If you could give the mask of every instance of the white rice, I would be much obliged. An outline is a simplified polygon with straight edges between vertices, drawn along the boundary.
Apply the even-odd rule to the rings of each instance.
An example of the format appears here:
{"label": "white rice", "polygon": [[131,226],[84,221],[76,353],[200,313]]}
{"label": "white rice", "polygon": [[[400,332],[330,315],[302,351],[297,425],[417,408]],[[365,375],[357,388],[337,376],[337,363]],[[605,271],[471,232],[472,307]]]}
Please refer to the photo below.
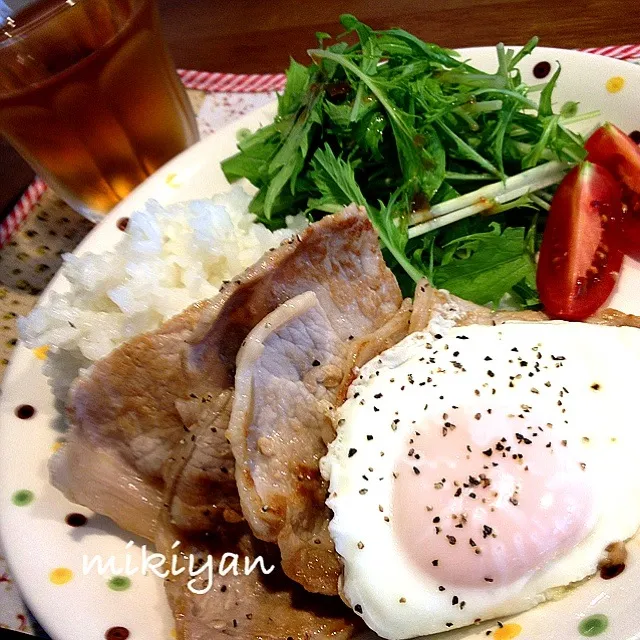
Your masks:
{"label": "white rice", "polygon": [[247,213],[250,196],[237,186],[229,192],[210,199],[196,200],[164,207],[152,200],[146,203],[145,209],[134,213],[121,240],[113,250],[101,254],[88,253],[81,256],[66,253],[61,271],[69,286],[69,291],[62,294],[54,293],[18,323],[21,338],[30,349],[47,345],[49,350],[44,372],[49,376],[57,397],[62,399],[80,369],[105,356],[118,345],[136,335],[153,329],[194,302],[216,295],[223,281],[230,280],[260,258],[263,253],[306,226],[306,219],[301,215],[287,218],[287,229],[272,232],[255,221],[255,216]]}

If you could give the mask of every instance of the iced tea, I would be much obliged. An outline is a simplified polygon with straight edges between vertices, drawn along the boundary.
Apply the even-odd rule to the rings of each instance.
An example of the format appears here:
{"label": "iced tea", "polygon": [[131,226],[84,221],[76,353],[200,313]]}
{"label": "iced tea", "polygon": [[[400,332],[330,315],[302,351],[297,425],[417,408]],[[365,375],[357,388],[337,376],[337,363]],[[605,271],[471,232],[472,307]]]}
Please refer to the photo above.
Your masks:
{"label": "iced tea", "polygon": [[9,20],[0,37],[0,131],[57,193],[76,209],[95,221],[161,165],[197,140],[197,128],[192,110],[161,36],[158,11],[154,0],[41,0]]}

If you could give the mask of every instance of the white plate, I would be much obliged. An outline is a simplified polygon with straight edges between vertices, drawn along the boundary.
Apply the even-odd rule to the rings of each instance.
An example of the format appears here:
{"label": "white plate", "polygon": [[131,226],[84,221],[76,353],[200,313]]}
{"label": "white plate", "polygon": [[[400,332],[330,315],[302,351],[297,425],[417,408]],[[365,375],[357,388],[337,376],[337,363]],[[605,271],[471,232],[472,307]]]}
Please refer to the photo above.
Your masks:
{"label": "white plate", "polygon": [[[133,576],[130,588],[117,592],[107,585],[108,576],[82,575],[83,555],[115,556],[121,565],[129,552],[133,566],[139,566],[142,540],[129,550],[124,547],[132,537],[107,520],[65,500],[48,482],[47,461],[61,434],[56,428],[57,416],[49,389],[41,370],[42,361],[22,345],[18,345],[3,383],[0,416],[0,530],[14,577],[37,619],[55,640],[102,640],[110,627],[121,626],[130,630],[132,640],[167,640],[172,637],[173,621],[159,578]],[[494,629],[491,637],[506,640],[517,636],[531,640],[569,640],[581,638],[577,625],[587,616],[599,613],[608,617],[608,628],[602,638],[624,640],[640,637],[640,543],[633,542],[627,568],[621,576],[607,582],[596,577],[559,602],[547,604],[514,619],[501,631],[494,625],[447,633],[446,638],[486,638],[485,630]],[[197,144],[157,172],[127,198],[85,240],[77,251],[104,251],[114,246],[120,235],[115,222],[121,217],[128,216],[152,196],[164,204],[208,195],[228,189],[218,163],[235,151],[235,131],[241,127],[256,128],[273,118],[274,105],[268,105]],[[601,109],[603,119],[611,120],[626,131],[640,128],[640,67],[589,54],[553,49],[539,49],[521,64],[525,82],[536,83],[532,70],[538,61],[561,62],[563,70],[556,94],[558,105],[568,100],[579,100],[581,110]],[[624,311],[640,313],[640,264],[627,261],[612,303]],[[495,68],[495,49],[477,48],[464,51],[474,64],[491,71]],[[90,517],[88,525],[76,529],[65,524],[65,517],[74,511]],[[15,416],[16,407],[27,404],[36,408],[35,415],[26,421]],[[12,503],[17,491],[32,491],[34,499],[24,507]],[[66,284],[56,277],[50,287],[62,291]]]}

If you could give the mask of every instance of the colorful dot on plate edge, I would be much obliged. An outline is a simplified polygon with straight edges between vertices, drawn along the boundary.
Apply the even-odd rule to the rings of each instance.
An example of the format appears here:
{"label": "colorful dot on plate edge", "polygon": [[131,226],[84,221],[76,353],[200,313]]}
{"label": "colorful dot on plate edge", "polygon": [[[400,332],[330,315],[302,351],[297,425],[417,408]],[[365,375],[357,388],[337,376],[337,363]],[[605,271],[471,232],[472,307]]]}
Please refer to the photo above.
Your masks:
{"label": "colorful dot on plate edge", "polygon": [[60,586],[69,583],[73,578],[73,573],[70,569],[63,567],[59,567],[52,570],[49,574],[49,578],[50,582],[56,585]]}
{"label": "colorful dot on plate edge", "polygon": [[111,590],[116,591],[124,591],[130,588],[131,584],[130,578],[123,576],[114,576],[108,580],[107,585]]}
{"label": "colorful dot on plate edge", "polygon": [[69,513],[65,518],[65,523],[70,526],[75,528],[83,526],[87,524],[87,518],[84,514],[78,513]]}
{"label": "colorful dot on plate edge", "polygon": [[47,345],[43,345],[32,350],[35,357],[40,360],[46,360],[49,349],[49,346]]}
{"label": "colorful dot on plate edge", "polygon": [[64,440],[56,440],[51,446],[51,451],[52,453],[56,453],[58,451],[64,446],[65,442]]}
{"label": "colorful dot on plate edge", "polygon": [[533,71],[533,75],[538,79],[542,79],[548,76],[551,70],[551,64],[547,61],[541,61],[534,66]]}
{"label": "colorful dot on plate edge", "polygon": [[625,82],[624,78],[620,76],[615,76],[608,79],[606,83],[606,88],[608,92],[612,93],[616,93],[622,90],[624,86]]}
{"label": "colorful dot on plate edge", "polygon": [[178,188],[180,187],[180,183],[177,179],[178,176],[177,173],[169,173],[165,179],[166,184],[171,187],[174,188]]}
{"label": "colorful dot on plate edge", "polygon": [[31,405],[27,404],[17,406],[15,410],[15,414],[18,418],[23,420],[27,420],[33,417],[36,412],[35,408]]}
{"label": "colorful dot on plate edge", "polygon": [[105,632],[105,640],[125,640],[130,637],[130,633],[127,628],[118,626],[119,627],[113,627],[109,629]]}
{"label": "colorful dot on plate edge", "polygon": [[495,640],[512,640],[517,637],[521,633],[522,629],[521,625],[514,623],[505,624],[494,632],[493,636]]}
{"label": "colorful dot on plate edge", "polygon": [[583,619],[579,624],[578,630],[581,635],[587,637],[594,637],[603,633],[608,628],[608,617],[602,614],[596,614]]}
{"label": "colorful dot on plate edge", "polygon": [[29,505],[34,499],[35,495],[32,491],[24,489],[16,491],[13,495],[11,499],[13,504],[20,507]]}

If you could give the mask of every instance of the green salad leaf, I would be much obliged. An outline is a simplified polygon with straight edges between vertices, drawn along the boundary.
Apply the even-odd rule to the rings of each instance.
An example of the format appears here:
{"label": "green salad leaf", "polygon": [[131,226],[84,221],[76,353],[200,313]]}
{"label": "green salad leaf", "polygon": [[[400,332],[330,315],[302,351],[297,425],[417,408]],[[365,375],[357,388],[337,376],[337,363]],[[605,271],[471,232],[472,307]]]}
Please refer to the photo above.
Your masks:
{"label": "green salad leaf", "polygon": [[[562,70],[559,65],[545,85],[527,86],[518,67],[536,49],[537,37],[516,52],[498,44],[495,69],[490,72],[475,68],[457,53],[424,41],[401,29],[375,30],[348,13],[340,19],[345,32],[333,40],[326,32],[317,34],[318,46],[310,51],[308,65],[291,60],[274,122],[252,134],[239,137],[238,153],[222,162],[222,168],[230,183],[245,177],[258,189],[249,210],[271,229],[283,227],[287,215],[303,211],[314,221],[352,202],[364,205],[379,234],[390,266],[408,292],[419,277],[428,276],[435,285],[482,304],[509,303],[519,309],[538,305],[534,262],[553,189],[566,170],[585,157],[582,138],[568,129],[568,122],[578,120],[576,102],[570,102],[554,112],[554,91]],[[502,184],[514,186],[487,202],[486,189]]]}
{"label": "green salad leaf", "polygon": [[526,243],[526,231],[524,227],[506,227],[502,232],[498,223],[491,223],[491,230],[456,239],[446,245],[444,249],[452,249],[449,260],[434,270],[433,283],[436,287],[444,288],[465,299],[481,304],[492,303],[496,305],[501,302],[504,295],[522,282],[535,282],[535,264],[534,257],[528,250]]}

